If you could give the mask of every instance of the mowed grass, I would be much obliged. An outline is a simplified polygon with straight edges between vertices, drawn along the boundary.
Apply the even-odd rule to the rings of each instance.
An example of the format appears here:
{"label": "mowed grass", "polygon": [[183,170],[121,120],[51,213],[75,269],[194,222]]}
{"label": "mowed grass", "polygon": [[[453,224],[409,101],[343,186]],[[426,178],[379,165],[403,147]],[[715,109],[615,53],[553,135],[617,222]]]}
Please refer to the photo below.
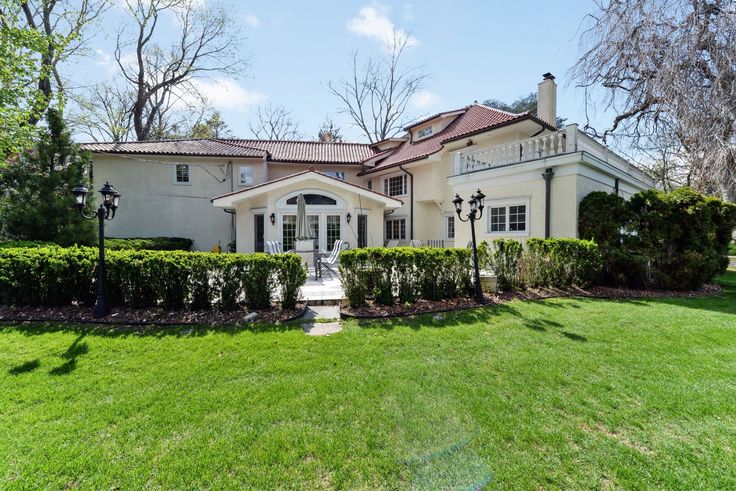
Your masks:
{"label": "mowed grass", "polygon": [[307,338],[298,326],[262,326],[254,330],[198,330],[168,329],[142,334],[77,326],[0,327],[0,488],[336,488],[491,488],[736,488],[736,271],[721,278],[724,294],[705,298],[612,301],[580,299],[517,302],[464,313],[367,323],[346,322],[344,332],[327,338]]}

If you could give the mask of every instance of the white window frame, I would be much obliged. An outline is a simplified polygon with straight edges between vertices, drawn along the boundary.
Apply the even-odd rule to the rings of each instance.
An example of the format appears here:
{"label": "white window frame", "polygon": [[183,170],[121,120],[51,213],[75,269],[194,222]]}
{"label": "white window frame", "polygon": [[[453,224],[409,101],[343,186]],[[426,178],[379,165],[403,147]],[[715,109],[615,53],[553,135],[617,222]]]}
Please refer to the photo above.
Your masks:
{"label": "white window frame", "polygon": [[[178,163],[173,165],[173,183],[176,185],[186,186],[191,185],[192,177],[192,172],[191,174],[192,167],[190,164],[182,163]],[[178,166],[186,166],[187,170],[187,181],[178,181]]]}
{"label": "white window frame", "polygon": [[[240,165],[238,169],[238,185],[243,187],[252,186],[254,182],[253,167],[249,165]],[[249,174],[250,180],[243,181],[243,170],[249,169]]]}
{"label": "white window frame", "polygon": [[[514,236],[525,237],[530,235],[530,218],[531,212],[530,201],[530,197],[518,197],[514,198],[491,200],[486,200],[484,204],[485,206],[483,212],[486,225],[486,235],[500,237],[505,237]],[[525,230],[521,231],[509,231],[509,208],[512,206],[525,206]],[[491,208],[500,208],[505,207],[505,222],[507,231],[491,231]]]}
{"label": "white window frame", "polygon": [[[386,218],[384,221],[384,240],[389,241],[395,240],[399,241],[406,240],[408,230],[407,229],[407,218],[399,216],[398,217]],[[404,221],[404,238],[389,238],[387,232],[387,223],[396,221]]]}
{"label": "white window frame", "polygon": [[433,127],[434,126],[430,125],[416,131],[416,135],[415,140],[417,141],[422,139],[427,138],[433,135]]}
{"label": "white window frame", "polygon": [[345,172],[343,171],[324,171],[324,174],[331,177],[345,181]]}
{"label": "white window frame", "polygon": [[[394,174],[388,175],[383,177],[382,182],[383,185],[382,190],[383,194],[392,197],[406,197],[408,194],[408,179],[406,174],[400,173],[398,174]],[[390,195],[390,179],[399,177],[403,179],[403,185],[402,194]]]}
{"label": "white window frame", "polygon": [[[457,229],[458,220],[455,214],[451,213],[444,214],[443,227],[443,231],[444,239],[451,241],[455,240]],[[451,218],[453,221],[453,235],[454,236],[450,237],[449,232],[449,221]]]}

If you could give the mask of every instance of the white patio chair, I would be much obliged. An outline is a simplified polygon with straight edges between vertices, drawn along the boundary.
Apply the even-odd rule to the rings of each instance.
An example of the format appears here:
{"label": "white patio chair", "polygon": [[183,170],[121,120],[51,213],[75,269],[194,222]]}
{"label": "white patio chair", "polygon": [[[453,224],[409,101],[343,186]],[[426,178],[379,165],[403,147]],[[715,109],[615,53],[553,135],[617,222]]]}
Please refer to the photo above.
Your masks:
{"label": "white patio chair", "polygon": [[412,247],[422,247],[423,245],[422,241],[417,239],[412,239],[411,241],[410,239],[409,246]]}
{"label": "white patio chair", "polygon": [[336,274],[335,266],[338,264],[340,254],[347,244],[344,240],[336,240],[333,246],[332,250],[328,256],[324,258],[320,261],[321,266],[328,270],[332,274]]}
{"label": "white patio chair", "polygon": [[429,247],[440,248],[444,248],[444,240],[440,239],[431,239],[427,241],[427,246]]}
{"label": "white patio chair", "polygon": [[397,240],[389,240],[386,245],[387,248],[393,248],[398,247],[399,243],[399,241]]}

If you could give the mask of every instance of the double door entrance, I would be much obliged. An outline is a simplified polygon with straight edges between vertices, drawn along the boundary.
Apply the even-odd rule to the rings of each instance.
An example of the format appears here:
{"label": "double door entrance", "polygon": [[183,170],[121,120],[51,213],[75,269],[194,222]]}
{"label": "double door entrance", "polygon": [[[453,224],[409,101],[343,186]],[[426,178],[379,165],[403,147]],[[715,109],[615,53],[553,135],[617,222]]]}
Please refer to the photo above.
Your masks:
{"label": "double door entrance", "polygon": [[[307,209],[307,222],[312,231],[312,235],[316,238],[317,245],[320,250],[324,250],[331,251],[335,242],[342,238],[342,234],[344,214],[326,212],[318,213],[311,213]],[[293,250],[296,239],[296,228],[297,218],[296,214],[285,213],[281,215],[281,240],[285,250]]]}

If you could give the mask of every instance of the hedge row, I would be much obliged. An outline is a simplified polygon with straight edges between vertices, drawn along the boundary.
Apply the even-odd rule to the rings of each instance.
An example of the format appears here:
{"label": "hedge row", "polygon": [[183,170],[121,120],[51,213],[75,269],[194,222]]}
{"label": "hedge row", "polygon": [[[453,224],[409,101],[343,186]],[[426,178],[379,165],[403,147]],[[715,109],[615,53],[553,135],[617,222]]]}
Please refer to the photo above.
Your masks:
{"label": "hedge row", "polygon": [[106,249],[113,250],[147,250],[170,251],[189,251],[194,243],[192,239],[177,237],[151,237],[149,238],[107,238],[105,241]]}
{"label": "hedge row", "polygon": [[380,304],[391,305],[398,301],[402,303],[412,303],[419,299],[435,300],[454,298],[470,292],[472,269],[470,249],[422,248],[398,247],[396,248],[364,248],[344,251],[340,257],[340,270],[345,296],[349,304],[355,307],[365,304],[367,297],[371,296]]}
{"label": "hedge row", "polygon": [[[296,255],[236,254],[221,254],[174,251],[109,251],[106,255],[106,285],[111,305],[139,308],[158,306],[168,309],[204,309],[212,307],[231,311],[243,303],[256,310],[271,306],[271,297],[277,292],[283,308],[293,308],[297,302],[300,288],[306,282],[306,273]],[[0,249],[0,303],[19,305],[40,305],[63,306],[77,302],[89,305],[94,303],[98,263],[96,249],[84,247],[47,247],[43,248],[14,248]]]}
{"label": "hedge row", "polygon": [[[149,238],[106,238],[105,245],[107,250],[154,250],[171,251],[176,250],[189,251],[193,244],[193,240],[187,238],[175,237],[153,237]],[[39,241],[13,240],[15,241],[0,242],[0,249],[7,248],[34,248],[55,246],[55,244],[47,242]]]}
{"label": "hedge row", "polygon": [[526,249],[520,241],[505,239],[496,239],[491,247],[485,240],[479,247],[479,261],[482,268],[494,271],[498,278],[498,285],[501,290],[516,290],[531,287],[556,287],[563,288],[573,286],[588,287],[598,278],[602,265],[597,245],[593,241],[574,239],[542,239],[532,238],[526,241]]}
{"label": "hedge row", "polygon": [[703,195],[689,188],[681,188],[668,194],[651,190],[638,193],[628,201],[618,196],[601,192],[591,193],[581,201],[578,227],[580,237],[593,239],[599,244],[605,265],[600,282],[617,286],[669,289],[697,289],[725,270],[728,264],[727,254],[736,222],[736,205]]}

